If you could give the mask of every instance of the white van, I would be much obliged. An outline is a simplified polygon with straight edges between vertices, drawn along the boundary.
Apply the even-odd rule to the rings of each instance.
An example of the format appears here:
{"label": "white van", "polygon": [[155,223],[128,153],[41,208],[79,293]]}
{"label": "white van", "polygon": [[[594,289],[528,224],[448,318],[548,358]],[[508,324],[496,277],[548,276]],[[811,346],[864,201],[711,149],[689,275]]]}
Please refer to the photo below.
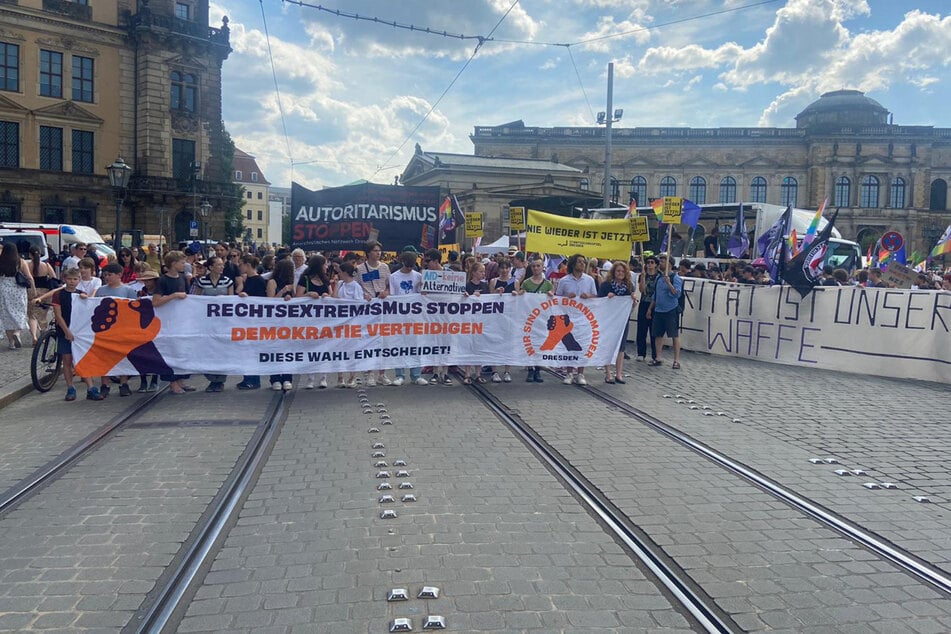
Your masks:
{"label": "white van", "polygon": [[17,246],[21,257],[25,259],[30,259],[30,250],[34,247],[38,249],[40,253],[42,261],[48,262],[50,258],[50,254],[47,247],[47,240],[45,234],[39,230],[27,229],[13,229],[0,227],[0,248],[8,243],[12,243]]}
{"label": "white van", "polygon": [[45,236],[50,249],[55,257],[62,251],[64,245],[80,242],[90,245],[95,245],[96,252],[100,258],[100,265],[105,265],[108,255],[115,253],[98,232],[91,227],[83,225],[32,223],[1,223],[0,229],[21,230],[34,230],[42,232]]}

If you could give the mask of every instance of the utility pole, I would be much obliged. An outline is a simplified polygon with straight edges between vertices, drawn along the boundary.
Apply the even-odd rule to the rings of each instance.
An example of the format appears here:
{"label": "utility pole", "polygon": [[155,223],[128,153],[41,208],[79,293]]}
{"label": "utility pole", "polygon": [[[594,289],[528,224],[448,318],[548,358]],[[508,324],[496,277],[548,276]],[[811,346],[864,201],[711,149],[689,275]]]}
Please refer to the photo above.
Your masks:
{"label": "utility pole", "polygon": [[607,208],[611,206],[611,176],[612,142],[613,104],[613,75],[614,67],[613,62],[608,63],[607,86],[607,96],[605,126],[605,168],[603,190],[603,207]]}

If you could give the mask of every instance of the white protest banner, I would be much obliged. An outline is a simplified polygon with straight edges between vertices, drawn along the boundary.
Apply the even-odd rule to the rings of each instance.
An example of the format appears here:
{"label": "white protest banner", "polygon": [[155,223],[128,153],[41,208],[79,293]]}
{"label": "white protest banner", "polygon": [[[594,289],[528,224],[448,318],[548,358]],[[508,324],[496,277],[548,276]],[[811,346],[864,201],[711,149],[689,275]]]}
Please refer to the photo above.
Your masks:
{"label": "white protest banner", "polygon": [[239,375],[355,371],[434,365],[482,365],[599,366],[615,361],[625,320],[630,312],[631,298],[600,298],[583,300],[528,294],[461,298],[411,295],[361,302],[332,299],[319,300],[189,296],[153,309],[151,301],[96,298],[74,301],[70,327],[75,336],[73,351],[79,376],[156,373],[161,374],[211,373]]}
{"label": "white protest banner", "polygon": [[452,294],[464,294],[466,289],[466,275],[464,271],[422,270],[423,277],[420,289],[422,292]]}
{"label": "white protest banner", "polygon": [[713,354],[757,359],[764,361],[888,377],[907,378],[951,383],[951,292],[857,287],[817,287],[805,299],[789,286],[760,287],[689,278],[684,279],[685,304],[681,341],[684,348]]}

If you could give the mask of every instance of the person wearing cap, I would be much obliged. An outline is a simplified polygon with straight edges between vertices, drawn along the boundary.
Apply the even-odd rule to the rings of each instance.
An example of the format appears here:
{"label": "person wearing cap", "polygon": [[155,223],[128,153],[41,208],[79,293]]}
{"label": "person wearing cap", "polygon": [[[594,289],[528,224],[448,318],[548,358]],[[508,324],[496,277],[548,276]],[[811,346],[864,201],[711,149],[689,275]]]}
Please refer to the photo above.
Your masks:
{"label": "person wearing cap", "polygon": [[657,358],[651,360],[648,365],[654,367],[662,365],[660,357],[663,349],[663,338],[668,335],[672,340],[674,360],[672,364],[672,369],[680,369],[680,354],[681,350],[679,332],[679,299],[683,292],[683,281],[681,277],[671,270],[672,260],[663,253],[660,258],[661,278],[655,283],[655,293],[647,314],[653,318],[652,328],[657,352]]}
{"label": "person wearing cap", "polygon": [[636,340],[637,355],[636,361],[641,362],[645,361],[648,341],[650,342],[652,360],[657,358],[656,347],[654,339],[651,335],[652,329],[652,319],[649,310],[655,291],[657,281],[660,275],[658,269],[658,258],[652,254],[644,256],[644,271],[638,278],[638,283],[641,299],[638,305]]}
{"label": "person wearing cap", "polygon": [[[381,242],[370,240],[365,244],[365,252],[366,260],[356,268],[354,275],[356,280],[367,294],[372,298],[385,299],[389,294],[389,283],[390,269],[381,259],[383,250]],[[372,371],[366,373],[366,386],[371,387],[377,386],[377,382],[383,385],[392,385],[392,381],[385,375],[385,370],[381,369],[375,378]],[[417,250],[413,247],[404,247],[403,252],[410,250],[415,254]]]}

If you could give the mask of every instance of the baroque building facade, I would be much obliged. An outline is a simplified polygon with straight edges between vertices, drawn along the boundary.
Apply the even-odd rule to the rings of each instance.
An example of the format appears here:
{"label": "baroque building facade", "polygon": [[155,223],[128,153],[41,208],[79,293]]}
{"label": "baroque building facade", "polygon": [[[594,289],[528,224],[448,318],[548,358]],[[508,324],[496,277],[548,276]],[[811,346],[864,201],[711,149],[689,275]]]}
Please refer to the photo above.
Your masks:
{"label": "baroque building facade", "polygon": [[245,243],[267,244],[271,241],[270,230],[269,183],[256,163],[255,157],[236,148],[234,154],[234,170],[233,179],[236,184],[242,186],[245,198],[243,210],[244,216],[244,232],[243,239]]}
{"label": "baroque building facade", "polygon": [[[828,197],[829,207],[841,209],[836,225],[844,237],[870,245],[887,230],[900,231],[915,251],[923,252],[931,248],[950,221],[948,183],[951,178],[951,128],[895,125],[885,107],[856,90],[841,90],[823,94],[796,117],[796,128],[735,127],[706,129],[674,127],[614,128],[610,198],[625,207],[633,197],[646,206],[648,199],[668,195],[685,197],[699,203],[763,202],[815,209]],[[580,186],[600,197],[604,181],[605,129],[598,127],[529,127],[518,121],[497,126],[476,126],[471,137],[476,157],[543,159],[577,168],[582,174]]]}
{"label": "baroque building facade", "polygon": [[241,207],[237,189],[230,180],[232,147],[221,119],[221,66],[231,51],[226,17],[220,29],[208,26],[208,0],[5,0],[0,3],[0,221],[87,224],[110,236],[114,228],[116,199],[105,168],[120,156],[133,170],[121,210],[121,228],[164,235],[174,241],[188,239],[190,222],[198,219],[201,200],[212,204],[211,231],[218,236],[226,225],[223,210]]}

